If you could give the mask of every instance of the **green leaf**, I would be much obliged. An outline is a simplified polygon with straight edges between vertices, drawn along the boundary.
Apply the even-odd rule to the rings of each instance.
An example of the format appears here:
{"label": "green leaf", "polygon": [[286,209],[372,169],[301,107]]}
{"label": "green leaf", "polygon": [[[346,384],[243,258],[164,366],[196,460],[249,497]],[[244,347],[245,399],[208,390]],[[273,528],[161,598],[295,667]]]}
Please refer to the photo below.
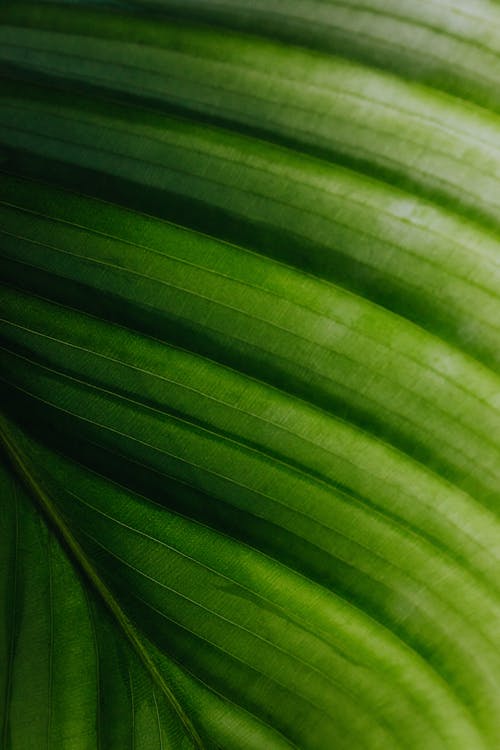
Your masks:
{"label": "green leaf", "polygon": [[0,120],[1,378],[5,398],[0,433],[3,446],[1,535],[1,741],[6,750],[216,749],[223,750],[496,750],[500,743],[500,401],[499,359],[500,103],[495,84],[500,17],[495,3],[362,1],[163,2],[5,4],[0,11]]}

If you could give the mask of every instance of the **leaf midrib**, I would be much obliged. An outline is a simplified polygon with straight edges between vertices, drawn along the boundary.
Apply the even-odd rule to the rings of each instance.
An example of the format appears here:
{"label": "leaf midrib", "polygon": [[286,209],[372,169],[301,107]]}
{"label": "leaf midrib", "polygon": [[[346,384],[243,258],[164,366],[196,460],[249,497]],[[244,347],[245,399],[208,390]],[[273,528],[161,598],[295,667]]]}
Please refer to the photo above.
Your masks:
{"label": "leaf midrib", "polygon": [[127,617],[110,590],[101,578],[55,505],[29,467],[29,462],[24,452],[18,445],[6,418],[0,411],[0,441],[17,475],[44,516],[60,537],[75,567],[82,572],[93,590],[103,602],[112,615],[119,629],[137,654],[154,684],[158,686],[167,701],[171,706],[197,750],[205,750],[205,746],[193,724],[183,709],[172,690],[163,677],[143,643],[137,631]]}
{"label": "leaf midrib", "polygon": [[[228,476],[216,472],[212,469],[208,469],[191,461],[177,457],[176,454],[172,454],[164,449],[145,443],[139,439],[119,432],[116,428],[112,428],[102,425],[103,429],[122,435],[127,438],[145,445],[149,445],[156,450],[168,455],[172,456],[178,460],[201,469],[209,474],[216,476],[225,480],[226,481],[248,490],[268,499],[273,503],[287,507],[288,511],[294,514],[304,515],[307,518],[313,518],[313,517],[291,506],[288,506],[278,499],[272,496],[266,494],[261,491],[238,482]],[[314,518],[315,522],[321,525],[327,530],[344,537],[352,544],[359,544],[359,543],[347,536],[341,531],[334,526],[326,524],[318,519]],[[377,510],[372,509],[368,509],[370,513],[377,517],[380,516],[383,520],[387,521],[385,514]],[[361,544],[367,551],[371,555],[379,556],[376,550]],[[408,573],[396,565],[396,569],[400,570],[403,576],[409,575]],[[389,558],[380,557],[386,563],[390,563]],[[456,610],[458,615],[460,615],[460,611]],[[398,527],[401,525],[397,523],[396,526]],[[84,417],[79,417],[87,421]],[[488,635],[484,637],[488,640]],[[325,483],[327,488],[329,485]],[[432,596],[436,596],[433,592]],[[452,606],[448,604],[445,606]],[[416,532],[410,532],[414,534]]]}

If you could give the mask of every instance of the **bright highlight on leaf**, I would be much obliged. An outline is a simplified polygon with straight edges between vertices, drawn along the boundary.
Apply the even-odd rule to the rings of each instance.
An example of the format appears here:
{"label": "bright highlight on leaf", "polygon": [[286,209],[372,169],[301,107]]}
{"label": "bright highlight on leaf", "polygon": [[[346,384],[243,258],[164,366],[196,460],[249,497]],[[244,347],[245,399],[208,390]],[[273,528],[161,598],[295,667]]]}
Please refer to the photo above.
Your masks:
{"label": "bright highlight on leaf", "polygon": [[28,750],[490,750],[500,748],[500,94],[500,6],[492,0],[397,0],[151,0],[147,2],[5,2],[0,9],[0,186],[2,443],[0,537],[0,633],[1,749]]}

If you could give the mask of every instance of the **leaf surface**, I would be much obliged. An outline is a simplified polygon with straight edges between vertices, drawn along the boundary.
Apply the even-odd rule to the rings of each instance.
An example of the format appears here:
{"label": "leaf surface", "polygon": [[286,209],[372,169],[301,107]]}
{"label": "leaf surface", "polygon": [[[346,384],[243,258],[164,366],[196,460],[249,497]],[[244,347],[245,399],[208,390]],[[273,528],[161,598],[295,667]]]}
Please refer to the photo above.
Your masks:
{"label": "leaf surface", "polygon": [[1,375],[4,398],[1,544],[2,745],[8,750],[34,748],[298,750],[496,750],[500,741],[500,531],[499,242],[500,123],[494,82],[499,17],[497,4],[359,2],[164,2],[153,3],[6,3],[0,12],[0,121]]}

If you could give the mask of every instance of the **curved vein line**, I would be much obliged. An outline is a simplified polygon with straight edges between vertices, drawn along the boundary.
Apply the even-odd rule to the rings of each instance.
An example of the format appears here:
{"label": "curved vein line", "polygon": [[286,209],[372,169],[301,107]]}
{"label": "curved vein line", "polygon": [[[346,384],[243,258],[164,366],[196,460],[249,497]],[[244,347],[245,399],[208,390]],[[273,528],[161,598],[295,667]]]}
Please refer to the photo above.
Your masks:
{"label": "curved vein line", "polygon": [[151,677],[156,683],[176,712],[187,734],[199,750],[204,750],[204,746],[195,729],[162,676],[153,660],[147,652],[136,632],[111,592],[97,574],[80,546],[54,504],[31,471],[23,453],[16,444],[15,440],[11,435],[11,429],[6,418],[0,412],[0,439],[17,473],[46,517],[57,529],[71,553],[74,560],[82,570],[113,616],[119,626],[140,658]]}
{"label": "curved vein line", "polygon": [[[112,522],[169,550],[200,567],[232,583],[258,598],[283,612],[286,619],[290,619],[300,628],[318,638],[318,632],[305,627],[303,622],[295,621],[295,616],[291,618],[288,612],[280,605],[261,594],[249,588],[239,581],[228,576],[215,569],[198,559],[157,538],[150,535],[138,528],[129,525],[106,513],[86,500],[80,495],[66,488],[66,492],[83,505]],[[376,552],[372,551],[369,547],[355,540],[352,540],[341,532],[337,532],[343,537],[354,542],[376,557],[384,558]],[[421,583],[418,579],[410,575],[402,568],[394,564],[395,568],[413,581]],[[334,644],[326,639],[325,644],[330,648],[345,657]],[[448,607],[461,617],[464,616],[462,612],[445,600]],[[484,638],[495,648],[497,644],[484,634]],[[426,588],[436,597],[436,591],[427,584]],[[468,575],[469,571],[465,568],[464,572]],[[366,571],[360,571],[366,576]],[[466,622],[468,617],[463,618]],[[320,629],[321,633],[325,632]],[[473,624],[471,620],[469,624]]]}
{"label": "curved vein line", "polygon": [[[148,221],[175,228],[187,233],[193,233],[207,239],[245,253],[259,260],[265,259],[295,274],[299,274],[308,280],[340,292],[347,297],[362,301],[392,317],[404,321],[409,326],[446,344],[446,341],[414,320],[405,317],[396,311],[385,307],[375,300],[361,296],[347,288],[340,286],[332,280],[314,274],[306,269],[295,266],[280,258],[272,258],[265,254],[227,239],[217,237],[199,229],[195,229],[139,210],[118,205],[101,198],[78,192],[71,188],[64,188],[62,192],[78,198],[97,203],[109,209],[117,209],[131,215],[140,217]],[[13,208],[23,210],[48,219],[91,232],[135,246],[135,242],[130,242],[117,236],[96,230],[66,219],[51,216],[40,212],[0,200],[0,204],[4,204]],[[20,180],[24,183],[43,185],[48,189],[62,191],[42,179],[23,176],[14,178]],[[496,374],[491,368],[470,355],[459,350],[465,356],[491,373]],[[12,179],[12,174],[3,170],[0,165],[0,174]],[[150,249],[147,245],[136,244],[139,248]],[[500,331],[500,327],[492,326],[494,330]],[[95,318],[91,313],[82,313]],[[48,299],[53,304],[59,304],[52,300]],[[477,254],[481,255],[480,247]],[[295,235],[294,231],[289,234]]]}
{"label": "curved vein line", "polygon": [[[391,352],[395,353],[420,367],[425,371],[431,371],[450,384],[492,409],[496,410],[496,407],[448,376],[434,367],[432,361],[423,367],[420,360],[405,351],[395,348],[388,343],[350,326],[332,310],[324,312],[307,304],[284,296],[270,288],[236,277],[172,254],[158,250],[150,246],[136,242],[86,226],[38,212],[0,199],[0,205],[44,219],[57,225],[67,226],[135,248],[144,250],[152,255],[230,282],[262,293],[319,317],[333,322]],[[377,315],[386,315],[400,325],[405,325],[411,329],[416,328],[419,333],[439,340],[444,346],[449,347],[448,342],[408,319],[387,308],[382,307],[372,300],[350,291],[330,281],[306,273],[296,267],[289,266],[267,256],[254,253],[246,248],[234,245],[234,249],[257,257],[290,272],[299,277],[306,276],[308,280],[322,286],[332,287],[334,292],[351,299],[361,307],[372,308]],[[168,283],[132,269],[105,261],[98,258],[73,252],[61,246],[28,237],[0,228],[0,234],[24,241],[30,244],[47,248],[72,257],[136,274],[159,283]],[[200,233],[196,230],[180,226],[170,222],[164,222],[174,228],[225,244],[224,241]],[[461,356],[477,361],[459,349]],[[482,363],[477,363],[481,367],[495,374]],[[81,311],[81,315],[89,315],[85,311]],[[492,325],[493,330],[500,330]]]}
{"label": "curved vein line", "polygon": [[[424,583],[410,575],[405,570],[376,551],[367,546],[360,541],[352,538],[336,527],[330,525],[298,508],[293,508],[282,501],[257,489],[252,488],[228,476],[202,466],[186,459],[181,458],[177,455],[113,428],[102,425],[86,417],[77,417],[80,419],[109,432],[115,433],[132,441],[151,448],[156,451],[175,459],[177,462],[186,464],[192,468],[200,469],[204,473],[221,479],[228,484],[232,484],[268,500],[272,504],[286,508],[293,515],[297,515],[313,521],[326,531],[337,534],[349,543],[360,547],[370,555],[381,560],[385,563],[391,565],[402,574],[432,592],[428,582]],[[390,528],[390,523],[384,519],[383,514],[373,509],[368,509],[368,516],[372,515],[376,517],[381,516],[383,522]],[[305,537],[293,532],[296,535],[330,555],[332,553],[325,547],[311,542]],[[445,605],[467,622],[462,612],[449,603]],[[59,410],[75,416],[71,411],[55,407]],[[483,634],[483,638],[487,641],[491,640],[489,635]],[[259,518],[266,518],[253,512],[246,510]],[[44,401],[44,399],[34,396],[35,400]],[[25,390],[15,385],[16,389],[21,391]],[[364,576],[371,577],[363,569]],[[49,401],[44,403],[53,406]],[[322,484],[321,480],[313,480]],[[32,398],[34,394],[29,394]],[[328,489],[332,489],[327,485]]]}
{"label": "curved vein line", "polygon": [[[432,259],[398,243],[363,229],[357,223],[354,228],[351,224],[331,218],[322,212],[267,195],[256,190],[240,188],[235,184],[198,174],[186,169],[141,157],[88,143],[83,143],[58,135],[47,134],[32,128],[14,126],[2,121],[1,127],[9,131],[33,135],[45,141],[59,142],[82,148],[92,152],[101,152],[112,157],[121,157],[128,161],[156,167],[165,172],[182,174],[204,183],[210,182],[221,187],[266,200],[289,209],[294,209],[305,215],[315,216],[334,226],[339,226],[384,244],[416,260],[423,265],[429,265],[436,268],[447,276],[479,289],[484,293],[495,298],[494,293],[482,284],[461,275]],[[420,225],[407,218],[395,215],[378,206],[349,197],[312,183],[302,182],[303,187],[324,194],[334,200],[364,209],[372,209],[386,216],[388,220],[401,224],[405,224],[416,230],[425,232],[449,243],[451,238],[426,225]],[[161,145],[168,149],[182,151],[229,164],[234,167],[237,162],[233,159],[199,148],[165,140],[158,136],[146,135],[115,126],[99,124],[99,129],[122,134],[135,139],[147,140]],[[360,182],[373,182],[387,189],[390,185],[360,172],[336,165],[332,165],[325,161],[315,157],[252,137],[236,135],[230,131],[225,131],[232,136],[250,142],[262,143],[274,150],[297,156],[303,160],[320,162],[320,164],[336,171],[348,173]],[[249,172],[256,172],[283,180],[283,175],[270,169],[241,162]],[[49,111],[48,115],[52,118],[74,123],[76,118]],[[379,271],[379,266],[343,252],[349,258]],[[461,221],[475,227],[477,223],[458,214],[445,212],[448,217],[458,216]],[[10,108],[33,112],[30,106],[9,102]],[[80,118],[78,122],[95,129],[98,123]],[[471,254],[470,248],[454,240],[453,244]],[[417,202],[424,203],[426,207],[439,211],[430,203],[417,197]],[[403,195],[413,195],[399,188],[394,188],[391,192]],[[391,270],[383,269],[386,274],[399,281],[399,277]],[[406,285],[418,289],[426,288],[411,283],[405,278]],[[287,234],[305,238],[300,234],[287,228]],[[47,159],[51,158],[42,152],[41,158]],[[77,167],[86,168],[81,164],[77,162]],[[211,205],[205,200],[199,199],[207,205]],[[282,229],[280,225],[270,225]],[[145,125],[150,129],[156,126]],[[114,172],[105,172],[117,176]],[[28,147],[28,152],[34,151]],[[455,306],[460,309],[455,300]],[[167,187],[167,191],[172,189]]]}
{"label": "curved vein line", "polygon": [[[397,648],[409,652],[413,658],[417,658],[420,663],[423,657],[411,644],[402,639],[400,635],[380,621],[338,592],[327,589],[308,575],[291,567],[286,563],[276,558],[243,540],[237,539],[238,544],[260,555],[271,563],[278,563],[281,567],[307,584],[312,584],[326,590],[329,595],[340,602],[343,607],[353,610],[381,630],[385,636],[395,640]],[[89,471],[96,476],[107,481],[130,494],[130,489],[114,480],[104,476],[92,468],[82,466],[79,462],[74,461],[79,467]],[[443,682],[447,690],[451,695],[455,695],[451,685],[428,662],[424,661],[425,666],[430,669],[434,679],[438,678],[439,683]],[[178,511],[168,509],[168,512],[187,520],[212,532],[215,530],[204,522],[184,515]],[[157,507],[164,511],[165,507],[150,498],[134,491],[134,493],[143,498]],[[234,538],[217,528],[216,533],[234,542]],[[169,475],[152,468],[153,472],[168,478]],[[140,462],[131,458],[131,462],[137,465],[146,466]],[[188,487],[193,487],[183,480],[175,480]],[[219,693],[213,688],[208,686],[213,691]],[[57,455],[61,456],[60,452],[56,451]],[[321,627],[320,632],[325,632]],[[99,445],[90,441],[94,445]]]}
{"label": "curved vein line", "polygon": [[[368,432],[360,427],[354,425],[342,417],[331,414],[323,408],[316,405],[298,396],[293,396],[294,400],[312,410],[317,411],[327,417],[333,419],[349,428],[354,429],[377,444],[401,457],[403,461],[410,461],[423,472],[433,478],[433,480],[451,489],[458,491],[472,503],[479,506],[483,512],[493,513],[475,498],[442,475],[437,473],[426,465],[410,456],[395,445],[386,442],[376,435]],[[256,377],[244,374],[244,377],[283,396],[290,397],[288,393]],[[201,357],[209,362],[222,367],[238,375],[243,374],[227,365],[221,365],[216,361],[204,355],[194,355]],[[61,409],[23,389],[17,388],[28,395],[64,412],[68,410]],[[51,300],[38,295],[33,295],[64,309],[68,309],[80,312],[69,306],[56,303]],[[192,352],[176,345],[174,348],[187,354],[192,354]],[[161,340],[151,336],[146,337],[161,344],[166,343]],[[136,333],[132,328],[119,324],[120,328]],[[102,320],[91,314],[86,313],[91,319]],[[450,521],[454,525],[460,529],[451,519]],[[397,485],[393,485],[389,482],[394,487],[400,490]],[[421,503],[421,498],[415,497]],[[1,378],[6,382],[5,378]]]}
{"label": "curved vein line", "polygon": [[[62,380],[73,381],[87,390],[100,392],[109,395],[113,400],[128,402],[144,410],[168,417],[170,421],[185,425],[189,431],[206,434],[220,443],[234,445],[238,448],[242,448],[244,452],[257,455],[261,460],[284,467],[288,473],[306,477],[308,481],[313,481],[318,484],[325,486],[339,496],[344,496],[360,505],[364,505],[356,496],[346,493],[339,489],[327,479],[323,479],[312,474],[304,468],[295,466],[291,464],[283,458],[279,458],[259,448],[240,441],[233,437],[195,423],[184,417],[179,416],[101,387],[70,375],[67,375],[20,354],[15,353],[2,346],[1,350],[9,352],[14,357],[25,361],[55,375]],[[159,452],[231,482],[244,489],[254,492],[250,487],[198,465],[154,445],[143,441],[128,433],[124,433],[113,427],[82,416],[78,413],[65,409],[61,409],[54,401],[46,401],[32,391],[26,391],[6,378],[0,375],[0,378],[15,388],[26,393],[30,396],[66,413],[77,419],[82,419],[99,428],[110,431],[128,439],[145,445]],[[369,506],[368,510],[388,519],[387,513]],[[408,458],[406,453],[401,454]],[[332,454],[341,457],[339,454]]]}
{"label": "curved vein line", "polygon": [[[133,571],[191,604],[233,627],[247,633],[288,657],[312,671],[317,673],[329,683],[347,696],[355,703],[358,696],[326,673],[257,633],[229,619],[167,585],[150,576],[127,561],[115,552],[104,545],[85,529],[79,526],[80,532],[108,554]],[[337,717],[329,712],[325,707],[321,707],[310,698],[282,682],[275,677],[257,667],[251,662],[233,654],[224,647],[195,631],[184,623],[157,609],[149,602],[141,598],[135,591],[131,591],[132,596],[164,618],[174,623],[223,653],[255,671],[296,697],[309,703],[317,710],[331,720]],[[374,713],[375,724],[382,726],[379,717]],[[393,729],[389,733],[394,734]]]}
{"label": "curved vein line", "polygon": [[[127,396],[122,395],[110,390],[69,374],[64,373],[46,365],[41,364],[35,360],[23,355],[13,352],[8,347],[0,346],[2,350],[10,352],[15,357],[36,365],[40,368],[51,372],[60,377],[73,381],[90,388],[96,390],[106,393],[116,398],[130,402],[140,406],[145,409],[162,413],[164,413],[157,408]],[[448,447],[468,460],[470,465],[475,465],[477,461],[477,456],[467,454],[467,452],[434,433],[428,428],[421,426],[407,415],[394,411],[382,402],[378,402],[374,397],[368,396],[365,391],[363,395],[364,400],[383,408],[385,412],[394,415],[396,420],[400,420],[410,425],[418,431],[437,439],[439,437],[440,444]],[[353,393],[356,393],[355,389],[342,382],[337,380],[314,367],[309,366],[310,371],[322,379],[335,385],[339,385],[344,389]],[[308,342],[304,337],[300,336],[292,331],[288,331],[275,324],[264,321],[266,324],[276,328],[302,341]],[[496,479],[496,472],[487,466],[483,466],[482,471],[482,476],[487,475],[494,480]],[[250,346],[258,350],[261,348],[252,343],[248,344],[246,340],[233,335],[226,334],[227,337]],[[292,363],[295,361],[281,354],[273,353],[274,359]],[[495,449],[497,445],[488,438],[477,435],[481,441]],[[263,320],[253,316],[243,313],[236,308],[219,303],[228,309],[258,320]],[[430,402],[427,403],[434,409],[450,417],[451,421],[455,421],[454,417],[443,411]],[[403,385],[397,384],[398,388],[409,393],[413,396],[415,395],[412,391]],[[338,356],[353,362],[358,366],[362,365],[347,356],[338,354]],[[188,292],[194,296],[206,300],[210,299],[195,292]],[[205,323],[205,330],[214,330],[217,334],[219,331],[206,324]],[[469,475],[462,470],[462,476],[464,480]],[[467,428],[463,427],[474,434],[475,434],[474,428]],[[328,352],[327,348],[318,344],[314,344],[319,348],[323,348]],[[381,375],[376,371],[372,372],[373,377]],[[427,402],[425,398],[418,396],[420,401]],[[393,446],[395,444],[383,441],[387,445]],[[174,417],[172,414],[172,418],[181,421],[179,417]],[[199,428],[210,432],[207,428],[201,427]],[[23,265],[29,266],[32,264],[24,263]],[[409,453],[402,451],[408,457]],[[347,422],[352,425],[357,423]],[[165,285],[172,286],[166,282]],[[178,286],[173,288],[181,289]],[[390,382],[390,378],[385,378]],[[366,433],[371,435],[376,433]],[[437,473],[434,468],[433,473]],[[445,460],[447,464],[449,460]],[[456,468],[451,464],[454,469]]]}
{"label": "curved vein line", "polygon": [[[334,32],[339,32],[349,39],[355,36],[364,40],[376,47],[385,47],[399,51],[405,58],[409,48],[395,41],[394,36],[390,39],[386,36],[376,35],[360,29],[355,30],[348,25],[342,26],[324,19],[315,22],[311,17],[289,12],[286,16],[278,11],[268,10],[266,7],[265,18],[270,17],[282,25],[286,17],[302,22],[306,28],[315,29],[323,32],[328,29]],[[470,79],[473,73],[476,79],[491,90],[495,90],[497,81],[469,69],[458,60],[454,60],[454,70],[459,70],[465,77],[460,83],[470,83]],[[385,69],[390,68],[392,74],[396,76],[401,80],[410,85],[415,81],[415,77],[407,73],[397,72],[386,62],[377,63],[370,61],[365,67],[372,68]],[[452,97],[467,103],[477,101],[457,92],[457,87],[448,89],[434,84],[434,90],[442,91]],[[448,59],[438,55],[434,49],[428,48],[425,55],[429,60],[433,60],[441,65],[448,65]],[[321,49],[324,43],[315,45],[302,38],[295,38],[291,43],[313,49]],[[364,60],[367,51],[363,50],[361,54],[350,57],[345,55],[346,59]],[[227,10],[227,4],[211,1],[211,7]],[[262,38],[276,38],[260,30],[251,32]],[[497,110],[482,104],[478,104],[488,111],[496,112]],[[441,36],[448,36],[441,28],[439,32]],[[326,38],[330,49],[332,39]],[[465,40],[458,38],[457,40],[463,45]],[[419,25],[411,22],[412,27]],[[414,46],[411,51],[416,52]],[[274,34],[280,34],[274,30]],[[420,27],[425,29],[425,25]]]}
{"label": "curved vein line", "polygon": [[[302,78],[254,68],[251,73],[252,76],[285,84],[300,85],[301,89],[324,94],[333,99],[333,95],[337,94],[361,103],[373,104],[378,109],[396,113],[418,122],[438,127],[440,132],[451,134],[471,145],[477,144],[477,139],[470,133],[439,119],[412,109],[399,106],[394,102],[387,102],[364,93],[362,95],[355,89],[349,89],[340,81],[328,86],[312,82]],[[207,54],[188,53],[155,45],[141,45],[136,42],[130,44],[120,39],[112,38],[113,42],[123,46],[145,46],[147,50],[156,51],[198,62],[200,60],[207,61],[229,70],[248,74],[248,68],[232,60],[228,62]],[[271,99],[249,90],[244,92],[239,88],[202,81],[202,88],[243,96],[247,100],[254,100],[269,104],[278,104],[280,99]],[[52,56],[74,59],[88,62],[88,56],[62,50],[52,50],[46,47],[37,47],[31,44],[24,44],[13,42],[2,42],[3,46],[34,52],[47,53]],[[116,60],[112,58],[94,58],[97,64],[107,64],[113,67],[162,77],[164,72],[157,67],[147,67]],[[111,76],[92,74],[70,76],[72,81],[104,83],[111,81]],[[170,80],[182,82],[197,82],[197,78],[192,76],[169,71],[166,77]],[[162,88],[141,84],[141,91],[166,95]],[[313,107],[309,108],[300,106],[294,102],[287,102],[288,106],[307,114],[317,111]],[[45,72],[63,74],[59,68],[46,64],[42,65],[37,67]],[[481,143],[489,146],[492,151],[500,151],[497,141],[481,139]],[[172,92],[167,92],[167,99],[174,98],[186,101],[193,101]],[[453,159],[457,166],[463,163],[476,168],[475,161]],[[387,131],[381,128],[375,129],[372,124],[369,130],[386,135],[393,135],[393,131]],[[438,90],[421,84],[422,91],[431,94]],[[15,60],[10,63],[27,71],[33,70]],[[405,141],[413,145],[422,146],[422,142],[405,137]],[[498,174],[480,169],[478,173],[498,178]],[[235,110],[217,103],[217,109],[233,112]],[[434,153],[449,157],[449,152],[433,149]],[[373,71],[372,67],[356,64],[361,70]],[[343,61],[342,56],[332,55],[328,59]],[[335,114],[335,119],[347,123],[352,122]],[[315,132],[297,128],[297,132],[315,134]],[[412,170],[423,174],[427,174],[413,165]],[[118,87],[111,90],[118,92],[123,90]],[[80,36],[69,32],[66,36]],[[449,181],[441,180],[447,184],[456,185]],[[92,37],[100,40],[108,37]],[[379,77],[391,75],[384,73]],[[139,108],[149,110],[148,106]],[[387,156],[389,160],[399,163]],[[428,150],[430,144],[425,144]],[[437,102],[441,100],[436,96]],[[111,101],[105,97],[100,98]]]}

